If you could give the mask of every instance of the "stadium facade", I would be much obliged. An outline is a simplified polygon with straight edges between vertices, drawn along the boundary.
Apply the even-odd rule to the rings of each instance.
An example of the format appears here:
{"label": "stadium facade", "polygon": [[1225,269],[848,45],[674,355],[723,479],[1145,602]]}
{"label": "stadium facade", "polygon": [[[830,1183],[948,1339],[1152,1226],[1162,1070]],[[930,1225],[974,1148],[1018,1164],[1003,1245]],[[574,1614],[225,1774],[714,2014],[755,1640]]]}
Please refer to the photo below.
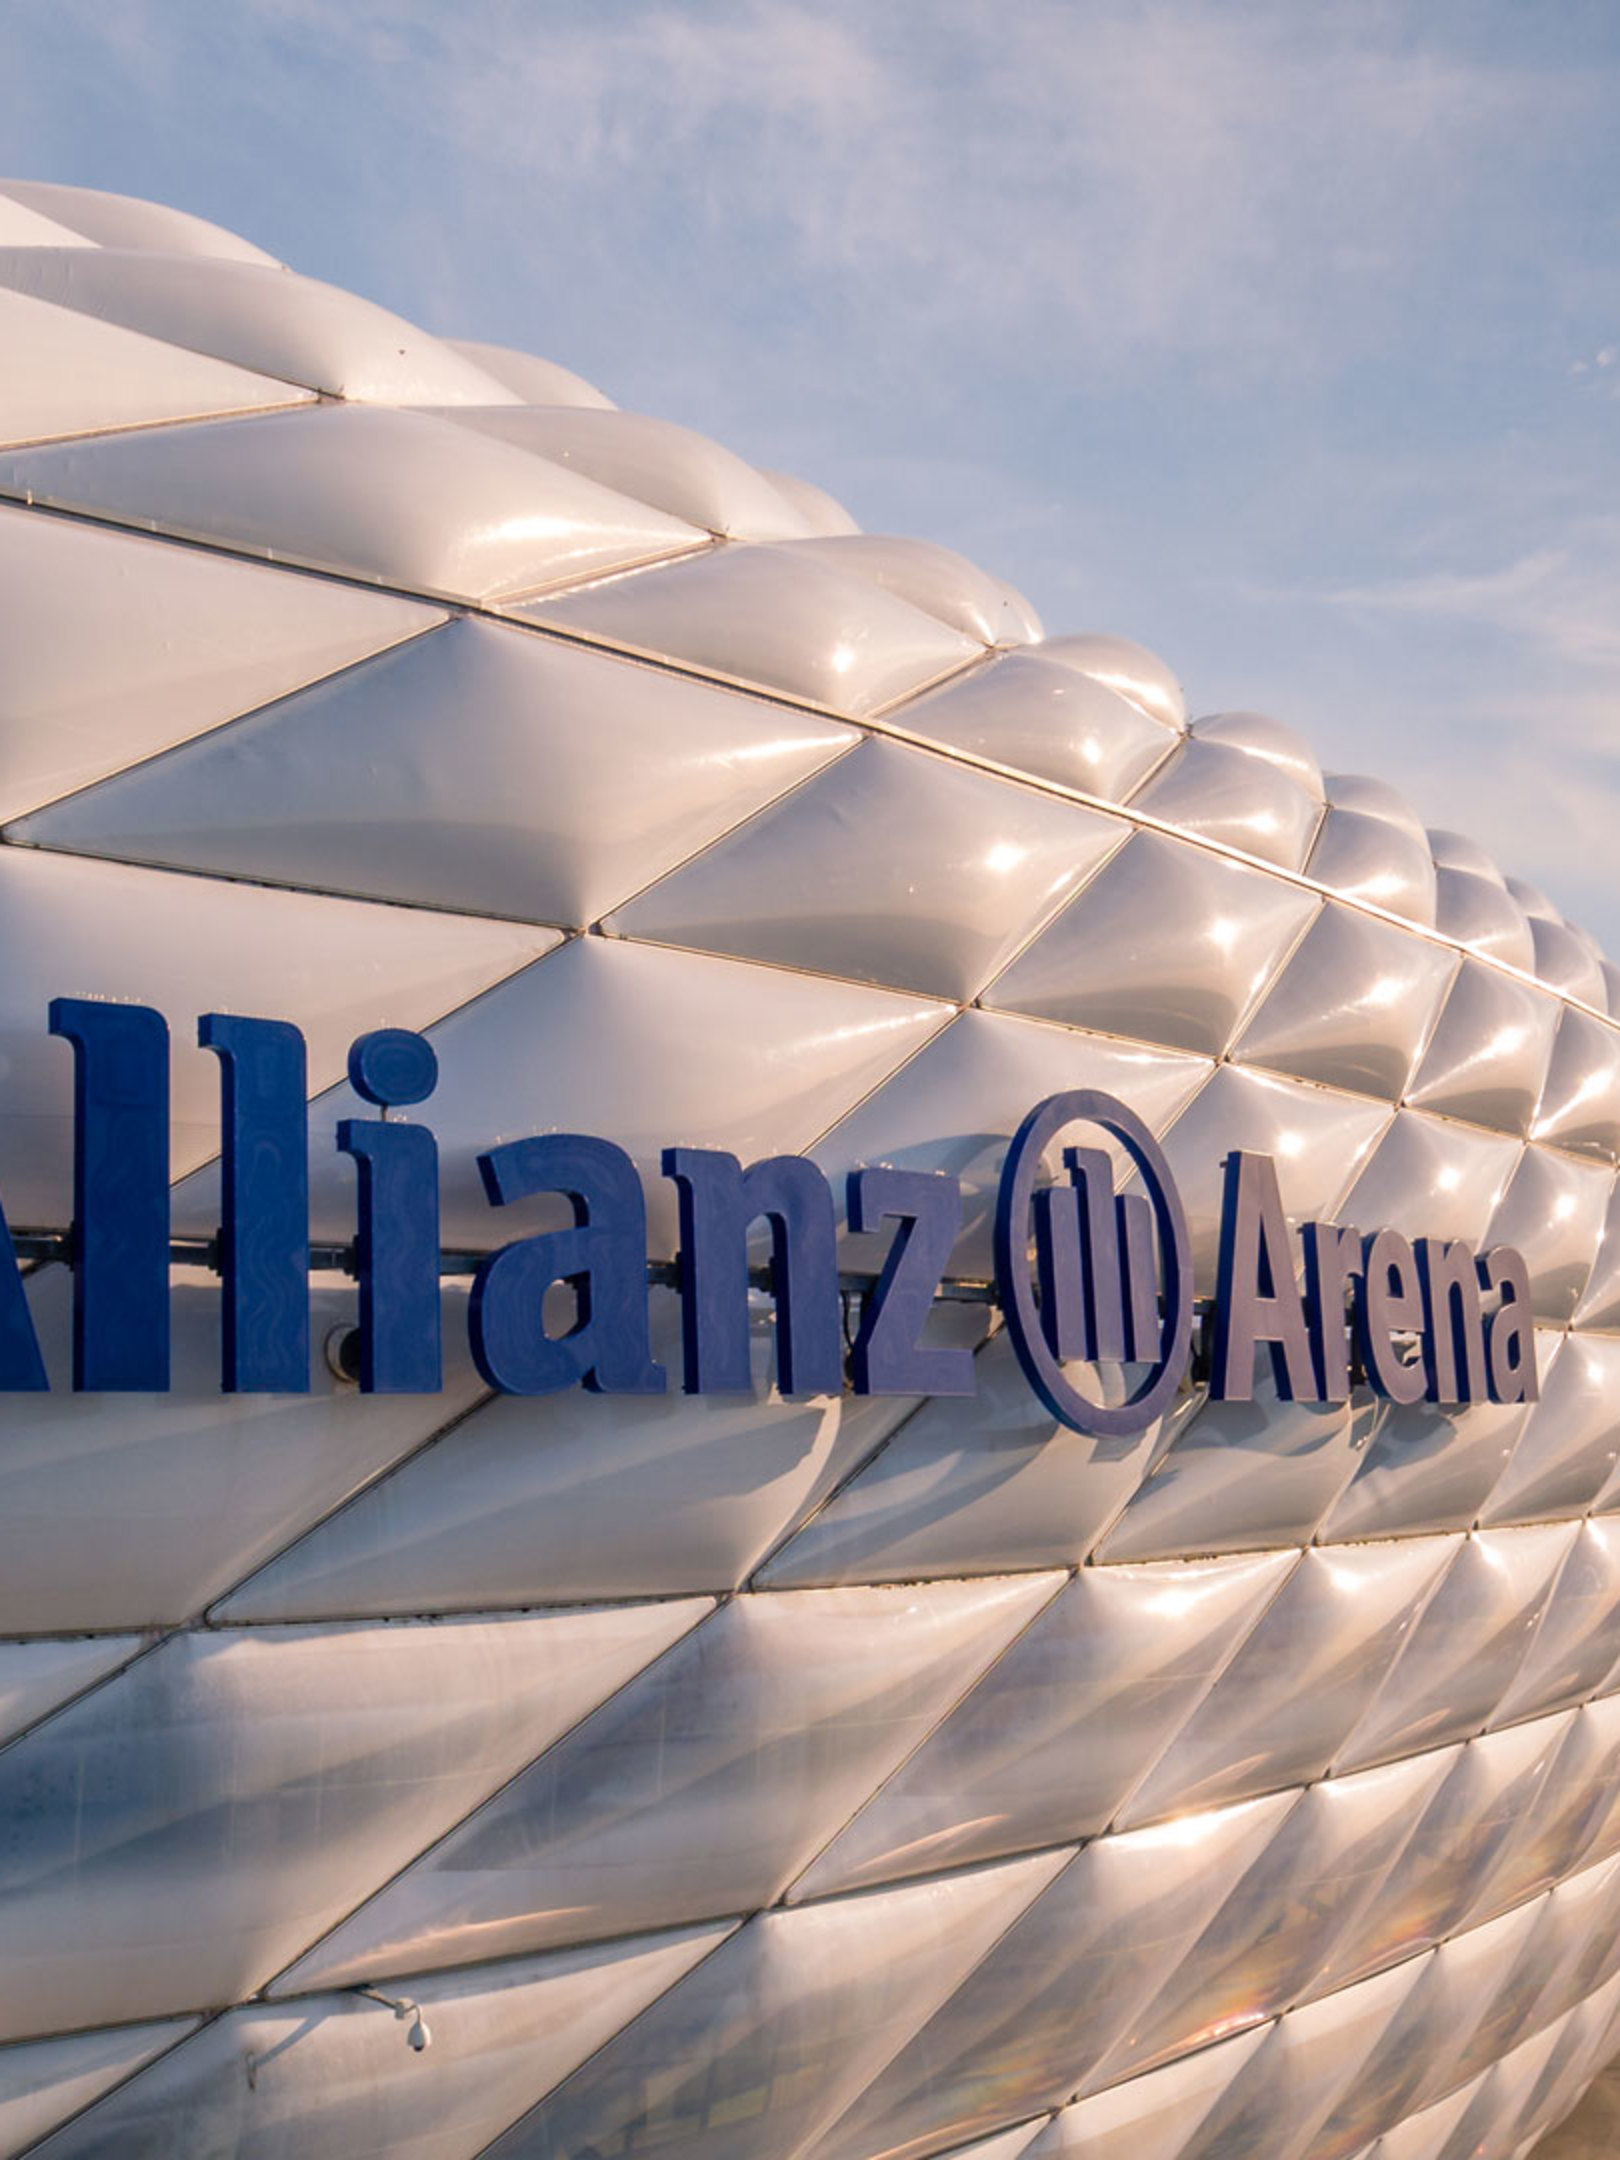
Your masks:
{"label": "stadium facade", "polygon": [[0,2153],[64,2160],[630,2160],[1519,2160],[1620,2043],[1620,978],[1548,900],[1372,779],[1327,775],[1291,727],[1250,712],[1193,721],[1165,664],[1110,635],[1048,636],[1017,592],[941,547],[862,534],[835,502],[521,353],[439,340],[194,218],[116,196],[0,185],[0,1415]]}

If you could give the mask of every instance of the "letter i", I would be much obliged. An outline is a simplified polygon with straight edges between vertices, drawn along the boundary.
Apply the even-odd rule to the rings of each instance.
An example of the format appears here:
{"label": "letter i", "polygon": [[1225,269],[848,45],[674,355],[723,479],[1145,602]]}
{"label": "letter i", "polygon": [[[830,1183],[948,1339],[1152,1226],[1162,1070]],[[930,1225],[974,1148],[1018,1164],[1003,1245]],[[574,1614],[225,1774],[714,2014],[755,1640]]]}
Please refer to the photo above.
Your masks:
{"label": "letter i", "polygon": [[381,1029],[358,1038],[349,1053],[349,1081],[357,1094],[384,1110],[382,1120],[344,1119],[337,1127],[337,1148],[355,1158],[359,1177],[358,1262],[360,1327],[359,1382],[363,1393],[435,1393],[442,1385],[437,1142],[427,1126],[388,1121],[387,1110],[423,1102],[432,1094],[439,1076],[436,1055],[424,1037],[406,1030]]}

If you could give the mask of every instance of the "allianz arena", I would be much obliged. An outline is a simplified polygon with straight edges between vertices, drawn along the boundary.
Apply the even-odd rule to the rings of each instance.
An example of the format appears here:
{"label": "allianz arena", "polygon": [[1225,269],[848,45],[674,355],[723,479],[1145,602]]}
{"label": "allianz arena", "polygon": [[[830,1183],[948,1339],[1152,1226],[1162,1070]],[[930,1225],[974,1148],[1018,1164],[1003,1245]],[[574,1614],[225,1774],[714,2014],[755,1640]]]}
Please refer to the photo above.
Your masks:
{"label": "allianz arena", "polygon": [[[1248,712],[1192,722],[1166,665],[1106,634],[1049,637],[1011,588],[932,544],[862,535],[832,500],[514,351],[442,342],[187,215],[72,188],[5,184],[0,203],[0,1187],[16,1260],[0,1291],[0,1964],[0,2154],[80,2160],[924,2160],[1517,2160],[1620,2049],[1620,1202],[1620,973],[1547,900],[1372,779],[1327,775],[1288,725]],[[1117,1097],[1154,1134],[1179,1192],[1200,1307],[1219,1267],[1223,1162],[1269,1157],[1287,1216],[1523,1255],[1540,1389],[1508,1400],[1285,1399],[1263,1351],[1250,1399],[1218,1399],[1197,1362],[1144,1432],[1087,1433],[1050,1414],[1013,1352],[991,1244],[1003,1158],[1032,1104],[1076,1088]],[[958,1180],[963,1219],[927,1324],[971,1394],[780,1393],[768,1277],[750,1278],[752,1392],[684,1394],[682,1228],[664,1147],[810,1160],[835,1196],[846,1322],[885,1249],[844,1214],[847,1176],[870,1165]],[[562,1216],[496,1207],[479,1156],[530,1135],[603,1134],[635,1163],[646,1212],[648,1343],[668,1386],[494,1388],[469,1306],[497,1248]],[[307,1390],[228,1380],[246,1340],[224,1249],[258,1192],[247,1153],[222,1173],[222,1056],[194,1039],[202,1015],[264,1016],[307,1053],[308,1215],[297,1257]],[[357,1387],[357,1124],[378,1119],[349,1047],[380,1029],[427,1038],[437,1086],[390,1098],[437,1137],[439,1386]],[[117,1030],[130,1006],[165,1017],[164,1387],[94,1381],[96,1329],[134,1264],[98,1246],[85,1195],[128,1173],[158,1097],[114,1076],[99,1099],[52,1000]],[[1085,1384],[1122,1402],[1135,1366],[1100,1359]]]}

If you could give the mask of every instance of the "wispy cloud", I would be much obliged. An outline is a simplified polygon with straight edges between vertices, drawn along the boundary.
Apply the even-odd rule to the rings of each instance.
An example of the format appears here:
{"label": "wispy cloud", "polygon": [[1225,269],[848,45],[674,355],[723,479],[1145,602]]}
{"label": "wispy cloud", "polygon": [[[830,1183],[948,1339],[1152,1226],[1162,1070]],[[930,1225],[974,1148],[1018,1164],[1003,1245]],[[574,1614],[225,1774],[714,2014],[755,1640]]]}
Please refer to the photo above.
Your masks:
{"label": "wispy cloud", "polygon": [[1437,570],[1410,577],[1335,589],[1321,596],[1328,604],[1354,612],[1473,624],[1516,639],[1532,651],[1584,668],[1620,672],[1620,516],[1577,520],[1558,546],[1539,549],[1490,570],[1471,572]]}

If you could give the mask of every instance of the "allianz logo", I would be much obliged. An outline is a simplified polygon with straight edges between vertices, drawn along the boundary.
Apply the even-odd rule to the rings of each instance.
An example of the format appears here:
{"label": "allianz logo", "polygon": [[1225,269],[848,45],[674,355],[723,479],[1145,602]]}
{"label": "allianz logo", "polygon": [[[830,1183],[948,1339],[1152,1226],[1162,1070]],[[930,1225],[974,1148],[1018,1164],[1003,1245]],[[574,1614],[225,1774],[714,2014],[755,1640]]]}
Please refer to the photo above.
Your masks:
{"label": "allianz logo", "polygon": [[[1214,1399],[1246,1400],[1266,1364],[1283,1399],[1339,1404],[1358,1386],[1397,1403],[1530,1402],[1538,1393],[1528,1267],[1518,1250],[1314,1221],[1290,1231],[1272,1159],[1244,1151],[1226,1157],[1216,1284],[1197,1315],[1186,1215],[1165,1155],[1137,1114],[1114,1096],[1082,1088],[1047,1097],[1024,1118],[1001,1168],[994,1227],[995,1282],[989,1287],[1028,1383],[1056,1419],[1081,1432],[1116,1438],[1142,1433],[1171,1403],[1195,1362]],[[69,1234],[10,1232],[0,1211],[0,1391],[49,1387],[18,1257],[61,1257],[73,1268],[73,1388],[78,1391],[167,1391],[171,1261],[204,1258],[221,1276],[224,1392],[308,1392],[311,1266],[342,1265],[359,1285],[353,1373],[364,1393],[435,1393],[442,1385],[438,1143],[428,1124],[402,1115],[433,1096],[437,1055],[422,1035],[388,1028],[359,1036],[348,1055],[350,1085],[380,1116],[338,1120],[332,1142],[357,1168],[355,1239],[328,1259],[311,1254],[306,1043],[287,1021],[212,1013],[197,1021],[197,1041],[218,1056],[221,1080],[221,1231],[194,1252],[170,1240],[169,1025],[154,1008],[63,998],[50,1004],[49,1029],[72,1047],[74,1079],[74,1220]],[[768,1230],[778,1389],[784,1394],[971,1395],[976,1387],[972,1352],[924,1340],[963,1220],[959,1179],[874,1164],[846,1177],[849,1230],[888,1236],[881,1270],[854,1283],[840,1275],[834,1191],[816,1163],[788,1154],[744,1166],[726,1151],[671,1145],[660,1158],[678,1202],[679,1256],[673,1271],[648,1261],[644,1186],[631,1156],[607,1138],[548,1131],[490,1147],[477,1164],[492,1209],[559,1197],[572,1220],[477,1255],[467,1318],[472,1356],[491,1388],[533,1396],[578,1386],[606,1394],[661,1394],[672,1380],[651,1351],[648,1287],[669,1278],[680,1296],[683,1390],[694,1395],[752,1391],[750,1340],[761,1276],[749,1266],[754,1225]],[[1044,1164],[1076,1127],[1102,1137],[1062,1147],[1063,1176],[1050,1183]],[[1136,1179],[1116,1193],[1110,1141]]]}

